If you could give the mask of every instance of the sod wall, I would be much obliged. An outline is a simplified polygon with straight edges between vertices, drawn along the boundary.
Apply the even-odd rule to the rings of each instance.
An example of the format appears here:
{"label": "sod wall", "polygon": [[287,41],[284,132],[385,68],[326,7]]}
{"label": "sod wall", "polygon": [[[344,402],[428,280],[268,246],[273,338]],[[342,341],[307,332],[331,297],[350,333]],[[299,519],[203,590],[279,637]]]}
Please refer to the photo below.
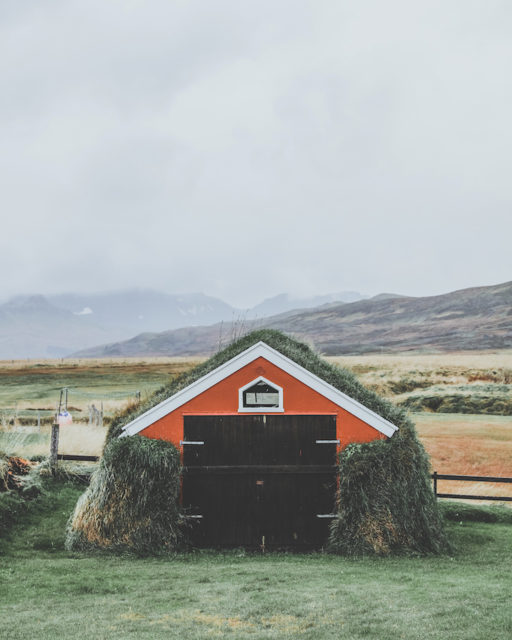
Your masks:
{"label": "sod wall", "polygon": [[73,550],[110,549],[129,550],[139,553],[169,552],[176,549],[181,539],[180,530],[181,519],[179,507],[180,469],[180,454],[172,443],[136,436],[112,440],[106,447],[98,469],[93,475],[89,486],[78,502],[68,524],[66,540],[66,549]]}

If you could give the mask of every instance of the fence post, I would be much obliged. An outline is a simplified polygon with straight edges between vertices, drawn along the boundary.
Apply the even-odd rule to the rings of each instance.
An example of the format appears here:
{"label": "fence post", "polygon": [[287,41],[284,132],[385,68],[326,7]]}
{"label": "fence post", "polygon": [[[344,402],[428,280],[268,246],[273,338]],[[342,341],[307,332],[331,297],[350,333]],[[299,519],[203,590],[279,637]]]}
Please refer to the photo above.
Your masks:
{"label": "fence post", "polygon": [[437,498],[437,471],[434,471],[433,476],[433,488],[435,497]]}
{"label": "fence post", "polygon": [[55,474],[56,469],[57,465],[58,447],[59,439],[59,425],[56,420],[52,426],[51,434],[50,453],[50,466],[52,474]]}

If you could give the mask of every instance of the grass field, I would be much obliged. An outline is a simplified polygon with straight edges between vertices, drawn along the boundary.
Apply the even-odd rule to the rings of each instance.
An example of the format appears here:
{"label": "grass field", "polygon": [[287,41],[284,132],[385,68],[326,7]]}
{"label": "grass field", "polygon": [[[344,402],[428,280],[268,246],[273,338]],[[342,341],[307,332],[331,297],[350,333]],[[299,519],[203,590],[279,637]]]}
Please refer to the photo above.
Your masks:
{"label": "grass field", "polygon": [[[123,359],[22,361],[0,361],[0,413],[4,424],[15,421],[22,424],[36,424],[37,411],[50,422],[62,387],[69,387],[69,405],[75,421],[88,421],[88,406],[93,403],[98,409],[102,402],[107,420],[116,411],[135,399],[136,392],[146,396],[178,374],[196,364],[198,360],[174,358]],[[352,356],[328,358],[331,362],[351,369],[364,384],[399,404],[411,402],[420,409],[431,410],[427,401],[430,397],[444,398],[444,410],[460,414],[461,402],[455,403],[453,398],[462,398],[462,405],[476,405],[472,413],[501,414],[507,411],[512,415],[512,351],[498,353],[485,353],[426,355],[419,354],[395,355]]]}
{"label": "grass field", "polygon": [[68,360],[20,361],[0,361],[0,413],[4,424],[14,421],[16,415],[20,424],[36,424],[38,410],[42,419],[51,422],[59,397],[60,388],[69,387],[69,408],[75,421],[88,421],[89,414],[88,406],[93,404],[99,409],[102,403],[107,421],[116,411],[135,399],[136,393],[140,392],[142,399],[170,380],[170,378],[191,367],[196,362],[180,358],[159,358],[157,359]]}
{"label": "grass field", "polygon": [[[134,400],[138,391],[144,398],[176,375],[196,364],[198,360],[174,358],[122,359],[21,361],[0,361],[0,415],[4,426],[17,420],[19,424],[36,424],[38,410],[43,418],[50,422],[62,387],[69,387],[69,405],[75,421],[88,421],[88,406],[92,404],[99,408],[102,402],[107,420],[116,411]],[[422,354],[355,356],[328,358],[331,362],[351,369],[364,384],[398,404],[412,403],[414,410],[433,410],[429,403],[430,398],[443,398],[442,410],[454,413],[466,412],[494,415],[512,415],[512,351],[496,353],[478,353],[431,355]]]}
{"label": "grass field", "polygon": [[452,510],[454,520],[447,524],[456,548],[451,556],[348,559],[321,554],[286,555],[282,554],[252,555],[237,550],[226,554],[210,552],[179,554],[173,558],[148,558],[70,553],[63,550],[63,532],[68,517],[82,488],[71,484],[51,483],[49,492],[0,545],[0,637],[19,640],[35,637],[40,640],[61,639],[175,638],[184,639],[228,638],[260,640],[278,638],[322,639],[435,640],[508,640],[512,634],[512,610],[510,606],[512,523],[469,522]]}

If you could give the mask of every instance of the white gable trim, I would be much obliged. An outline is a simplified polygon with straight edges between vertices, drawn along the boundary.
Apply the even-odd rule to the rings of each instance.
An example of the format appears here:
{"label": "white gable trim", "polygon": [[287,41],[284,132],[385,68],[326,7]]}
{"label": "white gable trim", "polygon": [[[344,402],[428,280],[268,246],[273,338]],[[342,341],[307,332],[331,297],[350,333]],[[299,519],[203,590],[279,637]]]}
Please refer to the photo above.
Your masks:
{"label": "white gable trim", "polygon": [[[385,435],[391,437],[398,428],[387,420],[337,389],[328,383],[274,349],[263,342],[258,342],[233,358],[147,411],[133,420],[124,427],[120,437],[135,435],[157,421],[252,362],[260,357],[267,360],[301,382],[314,390]],[[251,413],[261,413],[256,410]]]}
{"label": "white gable trim", "polygon": [[[258,377],[240,388],[238,393],[239,395],[239,403],[238,412],[243,413],[257,413],[280,412],[284,412],[283,401],[283,388],[262,376]],[[244,407],[243,402],[243,393],[244,391],[260,381],[263,381],[278,391],[279,399],[278,407],[267,407],[258,409],[257,407]]]}

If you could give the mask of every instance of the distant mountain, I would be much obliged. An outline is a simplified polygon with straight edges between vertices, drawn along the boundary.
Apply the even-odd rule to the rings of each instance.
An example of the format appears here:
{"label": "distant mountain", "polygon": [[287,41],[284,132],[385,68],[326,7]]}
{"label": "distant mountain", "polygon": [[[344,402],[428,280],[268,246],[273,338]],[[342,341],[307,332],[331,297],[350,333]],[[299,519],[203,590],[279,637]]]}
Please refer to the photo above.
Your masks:
{"label": "distant mountain", "polygon": [[143,331],[159,331],[165,329],[214,323],[223,320],[232,321],[238,314],[237,310],[220,300],[201,294],[171,295],[148,290],[133,290],[103,294],[64,294],[45,297],[40,295],[16,297],[0,305],[0,359],[47,357],[58,357],[101,343],[127,339]]}
{"label": "distant mountain", "polygon": [[[512,281],[498,285],[466,289],[437,296],[424,297],[386,296],[349,303],[324,305],[318,308],[286,313],[268,318],[264,321],[247,321],[245,328],[266,327],[279,329],[312,343],[322,352],[329,355],[380,352],[402,352],[412,350],[421,350],[430,352],[463,350],[512,348]],[[234,334],[240,331],[240,327],[224,324],[139,335],[126,342],[120,342],[82,351],[75,355],[88,356],[207,355],[214,352],[224,337],[224,344]]]}
{"label": "distant mountain", "polygon": [[242,317],[253,320],[298,308],[340,299],[360,295],[355,293],[333,294],[312,298],[296,299],[284,294],[246,311],[239,310],[217,298],[198,293],[182,294],[169,294],[147,289],[133,289],[106,293],[77,294],[71,293],[45,296],[37,295],[16,297],[0,305],[0,359],[47,357],[60,357],[75,351],[89,348],[102,343],[120,342],[142,333],[167,331],[187,327],[211,325],[220,322],[231,323]]}
{"label": "distant mountain", "polygon": [[78,316],[89,316],[99,325],[106,327],[114,327],[124,333],[126,337],[142,331],[159,331],[186,326],[192,326],[216,323],[223,320],[232,320],[238,311],[222,300],[199,293],[175,295],[146,289],[133,289],[135,290],[117,291],[109,293],[77,294],[64,294],[48,296],[49,302]]}
{"label": "distant mountain", "polygon": [[317,307],[328,303],[341,302],[347,303],[356,301],[366,298],[359,293],[351,291],[307,297],[301,298],[293,297],[285,293],[266,299],[248,311],[248,318],[266,317],[281,314],[289,311]]}
{"label": "distant mountain", "polygon": [[115,339],[115,334],[73,315],[71,312],[55,307],[42,295],[15,297],[0,306],[0,359],[39,357],[60,357],[85,344],[91,346],[101,341]]}

